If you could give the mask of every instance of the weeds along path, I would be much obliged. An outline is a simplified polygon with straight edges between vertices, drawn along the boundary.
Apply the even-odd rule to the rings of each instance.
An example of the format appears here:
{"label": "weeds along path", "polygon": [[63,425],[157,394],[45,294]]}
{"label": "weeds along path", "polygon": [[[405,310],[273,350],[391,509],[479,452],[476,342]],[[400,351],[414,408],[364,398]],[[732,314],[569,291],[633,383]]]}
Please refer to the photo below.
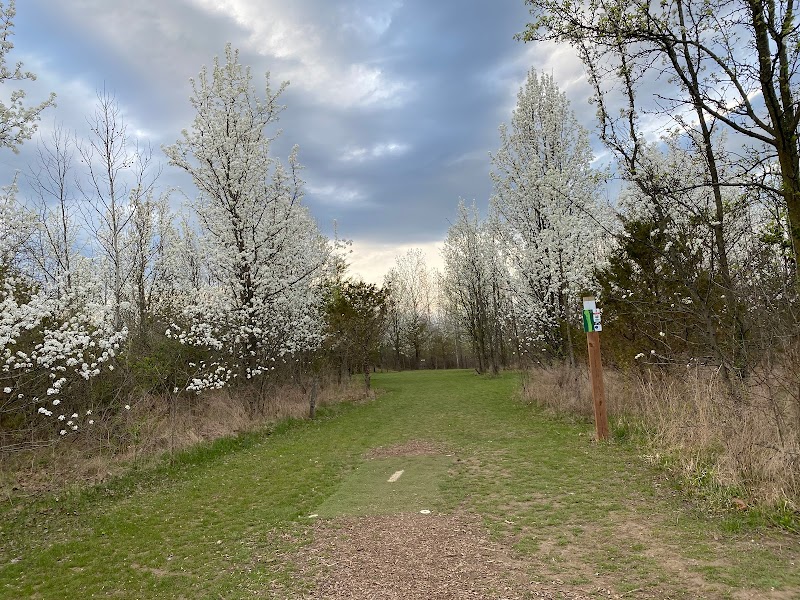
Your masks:
{"label": "weeds along path", "polygon": [[771,532],[726,532],[723,522],[698,515],[628,448],[594,444],[590,426],[556,421],[515,399],[516,377],[481,378],[468,371],[429,371],[378,375],[373,380],[382,391],[374,401],[327,410],[317,421],[285,424],[270,435],[217,444],[190,453],[174,468],[136,474],[103,488],[45,502],[26,511],[4,506],[0,539],[0,598],[298,598],[401,598],[409,600],[435,598],[800,598],[800,542],[797,537]]}

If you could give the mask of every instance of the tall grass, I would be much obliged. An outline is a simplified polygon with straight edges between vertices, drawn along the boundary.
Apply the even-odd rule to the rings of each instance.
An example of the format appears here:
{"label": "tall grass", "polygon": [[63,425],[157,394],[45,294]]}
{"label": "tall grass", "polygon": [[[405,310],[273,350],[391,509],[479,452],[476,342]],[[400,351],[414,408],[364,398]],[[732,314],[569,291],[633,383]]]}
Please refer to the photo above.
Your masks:
{"label": "tall grass", "polygon": [[[76,435],[32,446],[21,452],[0,452],[0,499],[11,499],[76,485],[97,483],[132,468],[142,466],[201,443],[241,433],[259,430],[272,423],[290,418],[305,418],[309,416],[310,387],[289,380],[269,387],[250,386],[204,392],[200,395],[166,395],[144,394],[130,396],[126,400],[130,409],[96,415],[94,424]],[[338,384],[327,380],[316,392],[316,406],[321,407],[342,401],[360,398],[365,394],[361,382]]]}
{"label": "tall grass", "polygon": [[[800,511],[800,404],[797,397],[778,382],[786,380],[775,373],[753,375],[734,397],[718,371],[701,367],[643,368],[624,371],[606,370],[605,377],[608,412],[614,434],[618,437],[631,437],[641,443],[648,458],[671,469],[690,490],[703,494],[712,500],[740,508],[754,504],[772,506],[791,512]],[[524,376],[523,393],[526,399],[560,413],[592,418],[591,390],[586,369],[556,366],[531,370]]]}

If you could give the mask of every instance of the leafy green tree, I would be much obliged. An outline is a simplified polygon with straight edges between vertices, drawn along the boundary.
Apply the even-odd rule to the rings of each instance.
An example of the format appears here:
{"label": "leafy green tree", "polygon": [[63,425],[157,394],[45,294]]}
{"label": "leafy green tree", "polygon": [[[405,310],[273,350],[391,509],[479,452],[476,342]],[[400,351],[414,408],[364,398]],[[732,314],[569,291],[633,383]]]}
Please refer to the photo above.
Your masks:
{"label": "leafy green tree", "polygon": [[370,370],[379,351],[387,314],[388,290],[362,281],[339,280],[331,288],[327,305],[328,331],[328,346],[333,355],[339,360],[340,373],[356,367],[363,371],[366,391],[370,391]]}

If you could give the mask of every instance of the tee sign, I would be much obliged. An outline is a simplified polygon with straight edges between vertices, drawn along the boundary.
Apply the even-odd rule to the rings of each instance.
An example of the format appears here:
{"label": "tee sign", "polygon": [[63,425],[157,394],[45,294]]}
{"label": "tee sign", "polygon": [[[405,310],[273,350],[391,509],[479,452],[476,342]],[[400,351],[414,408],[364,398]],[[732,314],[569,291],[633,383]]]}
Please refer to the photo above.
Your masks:
{"label": "tee sign", "polygon": [[583,320],[584,332],[598,332],[602,331],[601,316],[601,311],[597,308],[595,298],[593,297],[583,297]]}

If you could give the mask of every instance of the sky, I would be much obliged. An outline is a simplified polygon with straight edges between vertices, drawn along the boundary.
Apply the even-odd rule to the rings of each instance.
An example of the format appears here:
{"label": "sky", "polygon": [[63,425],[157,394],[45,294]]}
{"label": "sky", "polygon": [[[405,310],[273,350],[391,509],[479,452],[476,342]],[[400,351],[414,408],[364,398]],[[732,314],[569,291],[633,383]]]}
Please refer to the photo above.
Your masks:
{"label": "sky", "polygon": [[[267,70],[273,87],[288,79],[280,125],[282,132],[273,147],[273,155],[286,158],[295,143],[304,168],[305,201],[325,234],[352,240],[351,273],[378,284],[398,254],[416,246],[427,254],[429,267],[441,267],[440,248],[460,198],[486,209],[491,192],[489,153],[499,148],[498,125],[510,121],[517,94],[530,68],[553,74],[583,125],[594,131],[594,108],[588,104],[589,90],[580,64],[569,48],[550,44],[524,44],[513,39],[530,17],[523,0],[114,0],[18,0],[11,61],[21,60],[39,79],[26,87],[30,103],[45,99],[50,91],[57,93],[57,106],[44,113],[39,135],[46,137],[56,123],[85,137],[88,117],[93,111],[99,89],[114,94],[124,114],[129,133],[151,144],[165,164],[161,146],[175,142],[192,121],[190,78],[223,53],[226,42],[239,49],[241,62],[252,67],[256,89],[262,89]],[[10,181],[16,170],[26,172],[35,159],[35,138],[17,156],[6,150],[0,156],[0,182]],[[178,185],[189,198],[197,195],[188,176],[166,165],[159,185]],[[14,88],[5,83],[4,97]]]}

